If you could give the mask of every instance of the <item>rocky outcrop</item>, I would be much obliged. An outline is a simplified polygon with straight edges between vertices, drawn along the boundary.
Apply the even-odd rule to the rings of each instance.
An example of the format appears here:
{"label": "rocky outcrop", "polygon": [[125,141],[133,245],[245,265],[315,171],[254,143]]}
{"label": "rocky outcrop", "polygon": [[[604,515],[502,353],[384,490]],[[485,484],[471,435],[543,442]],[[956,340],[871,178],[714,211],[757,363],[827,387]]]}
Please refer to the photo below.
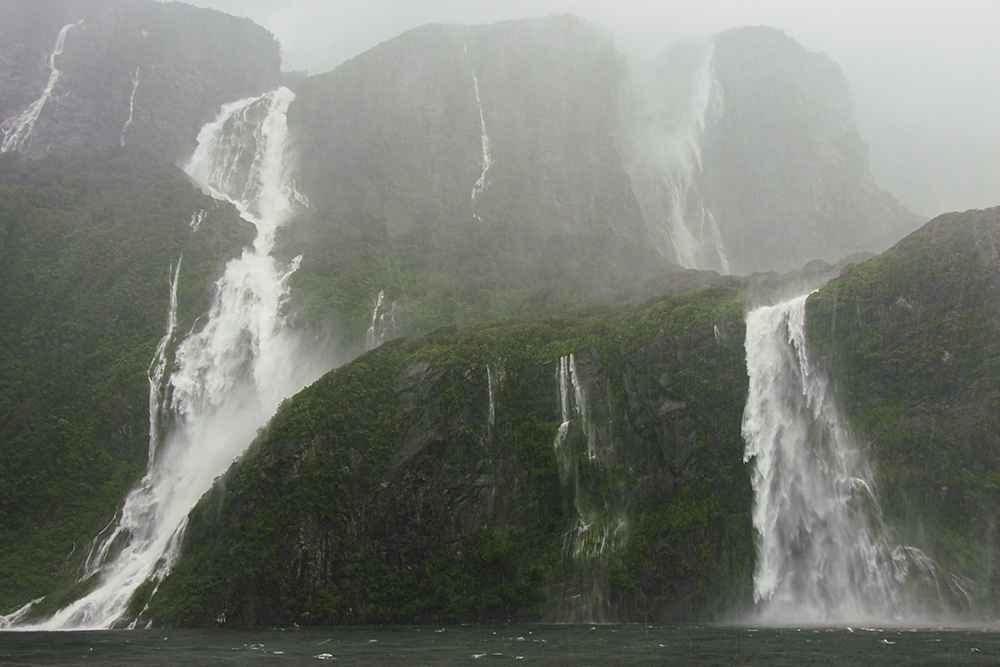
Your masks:
{"label": "rocky outcrop", "polygon": [[[14,133],[14,123],[43,98],[55,68],[60,72],[33,124],[32,131],[15,144],[5,140],[5,149],[36,157],[53,152],[66,152],[77,146],[123,146],[149,149],[173,161],[190,156],[199,128],[213,118],[221,104],[274,88],[280,79],[280,48],[271,34],[248,20],[178,3],[162,3],[149,0],[63,0],[36,4],[5,0],[0,5],[0,113],[6,139]],[[59,54],[56,40],[64,27],[68,26]]]}

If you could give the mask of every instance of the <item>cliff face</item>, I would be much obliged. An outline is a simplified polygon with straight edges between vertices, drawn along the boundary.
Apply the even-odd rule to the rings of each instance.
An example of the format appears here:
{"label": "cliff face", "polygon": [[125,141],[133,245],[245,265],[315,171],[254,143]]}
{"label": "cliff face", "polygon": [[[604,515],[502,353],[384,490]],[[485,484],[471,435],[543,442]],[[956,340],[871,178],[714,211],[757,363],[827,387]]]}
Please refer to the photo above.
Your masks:
{"label": "cliff face", "polygon": [[[148,0],[61,0],[56,2],[32,3],[4,0],[0,4],[0,119],[4,120],[5,150],[37,157],[53,152],[66,152],[77,146],[123,146],[147,148],[172,161],[190,156],[199,128],[213,117],[221,104],[275,87],[280,79],[280,56],[278,44],[268,32],[248,20],[176,3],[161,3]],[[46,96],[30,133],[22,131],[23,141],[12,142],[17,122]],[[53,79],[53,66],[58,73],[47,97],[44,93]],[[57,38],[67,25],[62,42]]]}
{"label": "cliff face", "polygon": [[816,258],[832,262],[859,251],[880,252],[917,226],[921,220],[876,185],[869,168],[866,147],[858,133],[849,87],[838,66],[828,56],[809,52],[778,29],[755,27],[725,31],[710,40],[675,43],[648,68],[637,68],[624,91],[617,139],[654,244],[668,258],[689,267],[744,274],[756,271],[790,271]]}
{"label": "cliff face", "polygon": [[889,193],[878,189],[869,169],[867,148],[858,134],[850,91],[840,68],[827,56],[809,52],[779,30],[764,28],[744,28],[720,33],[716,38],[712,64],[723,95],[723,111],[706,124],[702,152],[703,168],[701,187],[705,201],[715,215],[735,273],[765,270],[788,271],[816,258],[831,262],[858,251],[880,252],[921,223]]}
{"label": "cliff face", "polygon": [[958,584],[985,611],[996,608],[1000,571],[995,560],[1000,504],[1000,426],[997,408],[1000,395],[997,366],[1000,355],[1000,208],[941,215],[882,255],[849,270],[808,301],[809,342],[823,354],[843,406],[875,466],[886,519],[901,538],[926,550],[942,569],[948,585]]}
{"label": "cliff face", "polygon": [[740,417],[745,395],[742,316],[737,291],[727,286],[691,296],[664,299],[629,314],[592,313],[543,322],[481,328],[462,333],[444,330],[412,343],[390,343],[325,377],[286,405],[251,450],[202,501],[191,518],[180,562],[161,586],[147,615],[163,623],[236,625],[397,621],[695,619],[747,600],[753,561],[749,481],[743,468]]}

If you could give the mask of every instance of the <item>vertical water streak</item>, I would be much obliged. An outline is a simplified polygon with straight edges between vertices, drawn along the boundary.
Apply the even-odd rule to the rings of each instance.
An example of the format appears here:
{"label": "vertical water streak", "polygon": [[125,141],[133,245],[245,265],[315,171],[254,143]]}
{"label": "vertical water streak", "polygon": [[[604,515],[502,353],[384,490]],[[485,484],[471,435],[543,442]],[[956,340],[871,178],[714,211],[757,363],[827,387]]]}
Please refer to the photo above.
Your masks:
{"label": "vertical water streak", "polygon": [[488,410],[488,434],[490,434],[495,423],[496,405],[496,395],[499,388],[499,376],[501,371],[499,367],[496,374],[493,373],[489,365],[487,365],[487,378],[489,403]]}
{"label": "vertical water streak", "polygon": [[148,371],[149,389],[149,442],[148,461],[153,461],[155,457],[155,445],[158,441],[160,430],[161,411],[165,406],[165,392],[164,379],[168,361],[167,348],[174,336],[177,324],[177,288],[180,269],[183,258],[183,253],[178,259],[176,266],[171,274],[169,284],[170,291],[167,324],[164,336],[160,339]]}
{"label": "vertical water streak", "polygon": [[[474,185],[471,194],[472,203],[475,204],[477,196],[483,193],[488,186],[487,175],[492,163],[492,157],[490,151],[490,142],[486,127],[478,79],[474,69],[472,69],[473,86],[479,114],[481,134],[481,142],[482,156],[481,160],[482,170],[481,174]],[[468,61],[468,53],[467,46],[463,45],[465,52],[466,58]]]}
{"label": "vertical water streak", "polygon": [[377,296],[372,313],[370,325],[366,333],[365,350],[370,351],[381,345],[382,341],[377,330],[377,323],[379,315],[379,309],[381,308],[384,298],[384,290],[380,290]]}
{"label": "vertical water streak", "polygon": [[53,50],[48,58],[50,72],[47,84],[39,98],[34,102],[21,114],[7,119],[0,126],[5,138],[0,145],[0,153],[5,153],[11,151],[22,151],[26,149],[33,134],[34,126],[51,95],[61,75],[61,71],[55,67],[56,58],[63,53],[68,32],[73,28],[81,25],[83,21],[63,26],[59,32]]}
{"label": "vertical water streak", "polygon": [[[283,308],[288,295],[287,280],[297,268],[300,257],[285,266],[270,255],[276,229],[290,217],[301,198],[292,184],[285,114],[294,96],[286,87],[224,106],[218,117],[199,132],[197,151],[184,169],[212,196],[232,203],[258,229],[254,246],[226,264],[203,328],[188,335],[176,348],[172,373],[161,394],[151,381],[151,455],[146,475],[127,497],[115,528],[92,553],[85,575],[101,578],[92,591],[37,627],[44,629],[95,629],[112,627],[125,611],[135,591],[147,580],[157,584],[171,569],[190,510],[217,478],[239,457],[281,402],[330,368],[322,359],[303,364],[307,352],[286,324]],[[174,273],[168,331],[175,327],[177,265]],[[171,416],[169,429],[153,423],[157,413]],[[154,377],[160,365],[159,352],[152,364]]]}
{"label": "vertical water streak", "polygon": [[131,78],[133,85],[129,100],[129,114],[120,134],[120,146],[124,149],[126,142],[126,132],[133,121],[135,98],[140,79],[140,72],[141,66],[137,66],[135,73]]}
{"label": "vertical water streak", "polygon": [[809,362],[805,333],[806,295],[778,305],[756,309],[747,315],[746,350],[750,386],[741,429],[746,443],[745,460],[753,463],[752,482],[755,495],[753,522],[758,535],[757,569],[754,578],[754,596],[763,621],[782,623],[837,623],[892,619],[900,614],[901,597],[898,582],[905,578],[886,543],[867,464],[842,423],[826,377]]}
{"label": "vertical water streak", "polygon": [[555,374],[559,398],[561,420],[553,445],[559,467],[561,484],[571,492],[575,518],[563,536],[561,553],[570,575],[558,597],[556,617],[559,621],[574,622],[606,621],[611,619],[608,602],[608,569],[614,558],[622,552],[628,541],[628,520],[622,499],[610,500],[615,495],[613,479],[605,478],[596,454],[596,428],[588,414],[586,392],[578,371],[574,354],[560,357]]}
{"label": "vertical water streak", "polygon": [[189,222],[189,225],[193,232],[197,232],[204,220],[207,212],[205,209],[201,209],[193,213],[191,218]]}
{"label": "vertical water streak", "polygon": [[33,607],[44,599],[44,596],[35,599],[27,603],[18,609],[9,614],[0,616],[0,630],[6,630],[16,625]]}

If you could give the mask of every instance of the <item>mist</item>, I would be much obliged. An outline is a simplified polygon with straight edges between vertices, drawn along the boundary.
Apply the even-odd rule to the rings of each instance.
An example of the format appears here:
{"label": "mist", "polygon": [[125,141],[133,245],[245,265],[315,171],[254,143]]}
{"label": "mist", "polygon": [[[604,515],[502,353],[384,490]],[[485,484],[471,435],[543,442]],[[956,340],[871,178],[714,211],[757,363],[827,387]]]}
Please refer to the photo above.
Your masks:
{"label": "mist", "polygon": [[830,55],[842,68],[853,90],[861,134],[869,147],[872,170],[878,182],[914,211],[928,217],[947,211],[1000,205],[1000,127],[994,120],[1000,116],[1000,52],[992,32],[1000,22],[1000,3],[984,0],[960,0],[947,4],[926,0],[912,2],[847,0],[822,6],[790,0],[710,0],[695,8],[687,3],[666,4],[633,0],[610,4],[596,0],[561,0],[493,2],[482,0],[379,0],[367,3],[323,2],[316,0],[190,0],[194,4],[248,17],[270,30],[282,44],[285,69],[321,73],[405,31],[429,23],[475,24],[569,12],[610,29],[618,47],[632,61],[650,59],[679,39],[708,37],[727,28],[761,24],[782,29],[808,49]]}

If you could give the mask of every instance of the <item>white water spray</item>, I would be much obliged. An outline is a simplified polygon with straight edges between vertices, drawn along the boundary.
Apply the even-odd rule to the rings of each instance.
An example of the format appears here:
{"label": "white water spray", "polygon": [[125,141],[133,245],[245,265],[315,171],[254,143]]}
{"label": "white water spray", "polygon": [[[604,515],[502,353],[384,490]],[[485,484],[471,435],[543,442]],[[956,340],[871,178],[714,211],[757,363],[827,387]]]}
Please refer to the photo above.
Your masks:
{"label": "white water spray", "polygon": [[126,144],[126,132],[133,121],[135,100],[136,93],[139,85],[140,77],[140,71],[141,67],[137,67],[135,73],[131,78],[133,85],[129,101],[129,114],[120,134],[120,145],[123,149]]}
{"label": "white water spray", "polygon": [[[124,613],[134,592],[146,581],[160,582],[174,562],[189,511],[220,475],[240,456],[283,399],[296,392],[330,368],[319,363],[301,363],[306,354],[286,324],[282,311],[287,297],[287,283],[300,258],[285,266],[270,256],[276,229],[290,217],[297,201],[302,201],[291,180],[285,114],[294,96],[283,87],[268,94],[225,105],[217,118],[199,133],[197,150],[184,170],[217,198],[232,202],[258,230],[255,246],[227,264],[203,329],[187,336],[174,355],[175,369],[162,390],[163,357],[176,325],[176,285],[180,264],[173,274],[168,329],[151,367],[151,439],[148,472],[127,498],[115,527],[93,550],[85,574],[101,577],[94,590],[37,627],[43,629],[95,629],[112,627]],[[172,418],[164,438],[158,417],[164,413]]]}
{"label": "white water spray", "polygon": [[[715,44],[708,44],[700,55],[697,66],[683,91],[662,91],[662,74],[651,76],[650,81],[636,89],[637,115],[628,131],[625,150],[626,168],[630,176],[653,243],[664,256],[687,268],[712,269],[729,274],[730,266],[716,221],[697,191],[696,177],[701,172],[701,141],[709,115],[723,113],[722,89],[715,77],[712,57]],[[683,79],[683,75],[674,74],[671,78]]]}
{"label": "white water spray", "polygon": [[888,545],[867,464],[840,419],[827,377],[809,362],[805,336],[806,295],[775,306],[758,308],[747,315],[746,350],[750,384],[742,429],[746,444],[745,460],[753,464],[752,482],[755,495],[753,522],[758,535],[758,555],[753,592],[763,622],[784,624],[880,622],[902,619],[909,610],[903,596],[903,584],[910,576],[937,583],[933,565],[918,549],[902,546],[892,549]]}
{"label": "white water spray", "polygon": [[0,145],[0,153],[25,150],[28,146],[33,133],[35,124],[52,93],[62,73],[56,67],[56,58],[63,53],[68,32],[73,28],[81,25],[83,21],[63,26],[58,34],[54,48],[49,57],[49,66],[50,72],[47,84],[41,96],[34,102],[21,114],[7,119],[0,126],[5,138]]}

